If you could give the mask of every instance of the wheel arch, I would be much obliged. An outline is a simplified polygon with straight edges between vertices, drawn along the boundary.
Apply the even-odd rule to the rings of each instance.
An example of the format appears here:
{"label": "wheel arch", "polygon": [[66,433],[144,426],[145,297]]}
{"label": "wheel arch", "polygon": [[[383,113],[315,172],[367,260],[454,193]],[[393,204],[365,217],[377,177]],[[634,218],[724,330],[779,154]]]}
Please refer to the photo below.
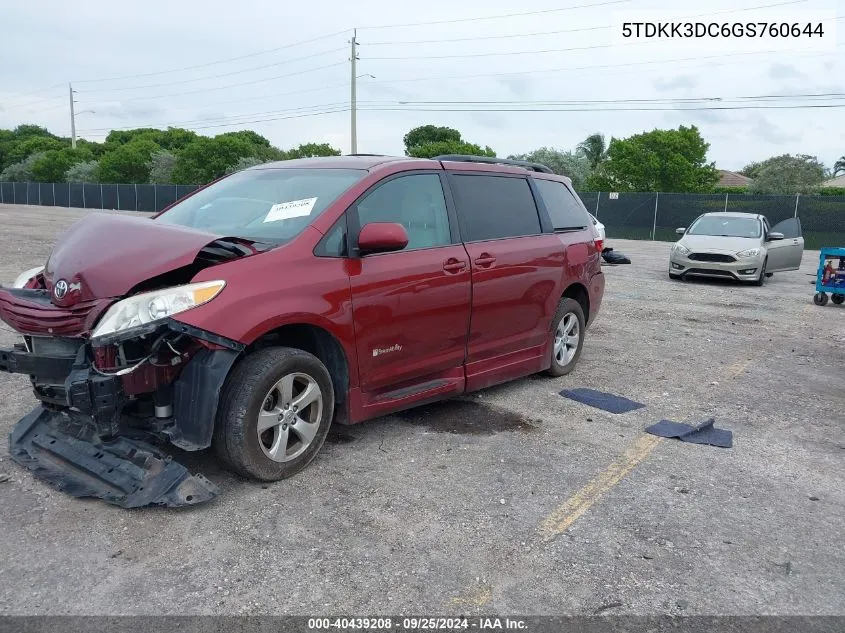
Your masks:
{"label": "wheel arch", "polygon": [[574,282],[567,287],[561,296],[561,299],[566,298],[570,298],[579,303],[584,313],[585,323],[590,323],[590,300],[589,293],[585,285],[579,282]]}

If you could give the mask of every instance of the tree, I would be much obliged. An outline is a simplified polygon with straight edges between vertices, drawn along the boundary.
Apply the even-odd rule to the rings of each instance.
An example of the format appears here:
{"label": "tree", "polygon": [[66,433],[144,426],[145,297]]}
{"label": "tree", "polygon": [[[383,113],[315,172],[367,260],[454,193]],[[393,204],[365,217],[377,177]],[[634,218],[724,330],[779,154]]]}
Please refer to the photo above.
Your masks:
{"label": "tree", "polygon": [[607,148],[604,135],[598,133],[594,133],[578,144],[576,151],[588,160],[590,168],[594,169],[606,158]]}
{"label": "tree", "polygon": [[226,175],[238,172],[251,167],[267,163],[259,157],[249,156],[240,158],[235,164],[228,167],[225,171]]}
{"label": "tree", "polygon": [[223,134],[212,138],[199,136],[187,146],[178,154],[172,176],[175,183],[180,184],[205,184],[225,174],[227,168],[235,165],[240,158],[256,155],[256,149],[254,145],[245,139],[229,134]]}
{"label": "tree", "polygon": [[411,148],[407,155],[419,158],[431,158],[439,155],[452,154],[474,155],[483,156],[496,157],[496,152],[489,147],[483,148],[476,144],[463,141],[451,141],[442,141],[428,142]]}
{"label": "tree", "polygon": [[338,156],[342,153],[327,143],[315,144],[317,143],[308,143],[302,144],[295,148],[282,152],[284,159],[293,159],[315,157]]}
{"label": "tree", "polygon": [[99,183],[99,166],[97,161],[92,160],[73,164],[67,171],[65,175],[64,180],[70,183]]}
{"label": "tree", "polygon": [[584,155],[552,148],[542,147],[530,153],[510,156],[509,158],[539,163],[548,166],[554,173],[566,176],[570,178],[575,189],[580,191],[584,187],[586,180],[590,174],[591,168],[589,159]]}
{"label": "tree", "polygon": [[833,167],[832,174],[834,178],[841,172],[845,173],[845,154],[838,160],[837,160]]}
{"label": "tree", "polygon": [[676,130],[656,130],[635,135],[623,140],[612,138],[607,151],[607,158],[588,179],[587,186],[591,190],[615,191],[708,192],[718,180],[718,173],[713,163],[706,163],[706,154],[709,146],[703,139],[695,126],[686,127],[681,126]]}
{"label": "tree", "polygon": [[410,130],[403,138],[406,156],[418,156],[411,152],[416,148],[430,143],[441,142],[453,142],[458,143],[462,140],[460,132],[452,128],[429,125],[425,125]]}
{"label": "tree", "polygon": [[8,164],[18,163],[35,153],[62,149],[69,145],[56,138],[44,136],[31,136],[23,139],[19,139],[11,145],[5,157]]}
{"label": "tree", "polygon": [[149,172],[149,182],[155,184],[171,184],[173,171],[177,160],[176,155],[169,150],[163,149],[153,153],[148,164]]}
{"label": "tree", "polygon": [[750,193],[783,194],[812,193],[819,188],[827,176],[827,171],[824,165],[815,156],[787,154],[773,157],[761,162],[755,170],[754,180],[749,186]]}
{"label": "tree", "polygon": [[36,152],[19,162],[6,167],[0,174],[0,181],[11,182],[26,182],[34,180],[33,171],[33,164],[44,156],[45,152]]}
{"label": "tree", "polygon": [[73,149],[68,147],[58,150],[51,150],[46,152],[37,160],[33,163],[32,168],[33,177],[35,181],[49,183],[64,182],[68,169],[75,164],[87,160],[94,158],[89,149]]}
{"label": "tree", "polygon": [[106,152],[99,162],[99,173],[100,181],[104,183],[148,183],[150,176],[150,165],[151,156],[162,148],[159,145],[147,138],[137,138]]}

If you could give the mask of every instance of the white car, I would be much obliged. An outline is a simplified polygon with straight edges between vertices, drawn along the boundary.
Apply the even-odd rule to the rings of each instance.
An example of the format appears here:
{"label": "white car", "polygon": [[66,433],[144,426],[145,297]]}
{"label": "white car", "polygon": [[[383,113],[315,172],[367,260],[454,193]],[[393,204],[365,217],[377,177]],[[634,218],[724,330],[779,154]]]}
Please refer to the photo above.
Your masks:
{"label": "white car", "polygon": [[606,239],[605,226],[593,215],[588,213],[598,234],[602,246],[601,247],[602,249]]}
{"label": "white car", "polygon": [[764,215],[734,212],[719,212],[700,215],[688,228],[678,228],[676,232],[684,236],[671,248],[668,276],[673,279],[681,279],[690,276],[730,278],[762,285],[767,277],[778,271],[796,270],[800,267],[804,245],[800,222],[797,217],[787,219],[772,227]]}

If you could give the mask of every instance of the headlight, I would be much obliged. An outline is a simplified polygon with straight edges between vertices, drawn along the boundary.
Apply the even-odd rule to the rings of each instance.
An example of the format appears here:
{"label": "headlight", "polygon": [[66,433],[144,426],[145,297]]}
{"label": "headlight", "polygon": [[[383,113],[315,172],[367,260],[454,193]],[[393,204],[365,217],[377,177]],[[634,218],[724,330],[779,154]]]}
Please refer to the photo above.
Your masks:
{"label": "headlight", "polygon": [[673,245],[672,250],[677,253],[681,255],[686,255],[690,253],[690,249],[689,249],[679,242],[678,242]]}
{"label": "headlight", "polygon": [[737,253],[737,257],[748,258],[755,257],[759,255],[762,249],[757,248],[748,249]]}
{"label": "headlight", "polygon": [[225,286],[225,282],[220,280],[189,284],[136,295],[120,301],[109,308],[92,334],[92,339],[160,320],[196,307],[209,301],[219,294]]}
{"label": "headlight", "polygon": [[44,270],[44,266],[40,266],[28,270],[21,273],[15,280],[12,285],[13,288],[24,288],[29,281]]}

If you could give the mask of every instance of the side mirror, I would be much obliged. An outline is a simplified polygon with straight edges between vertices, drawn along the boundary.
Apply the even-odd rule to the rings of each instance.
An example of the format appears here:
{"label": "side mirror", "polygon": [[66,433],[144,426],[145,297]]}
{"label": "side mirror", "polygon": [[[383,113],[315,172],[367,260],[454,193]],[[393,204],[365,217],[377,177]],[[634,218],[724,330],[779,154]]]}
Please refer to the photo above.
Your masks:
{"label": "side mirror", "polygon": [[358,237],[358,249],[361,254],[387,252],[402,250],[407,246],[409,240],[405,227],[398,223],[384,223],[379,222],[366,224],[361,230]]}
{"label": "side mirror", "polygon": [[768,236],[766,241],[772,241],[783,240],[785,237],[783,233],[775,232],[771,232]]}
{"label": "side mirror", "polygon": [[682,227],[680,228],[676,228],[676,234],[681,235],[685,234],[686,230],[687,229]]}

